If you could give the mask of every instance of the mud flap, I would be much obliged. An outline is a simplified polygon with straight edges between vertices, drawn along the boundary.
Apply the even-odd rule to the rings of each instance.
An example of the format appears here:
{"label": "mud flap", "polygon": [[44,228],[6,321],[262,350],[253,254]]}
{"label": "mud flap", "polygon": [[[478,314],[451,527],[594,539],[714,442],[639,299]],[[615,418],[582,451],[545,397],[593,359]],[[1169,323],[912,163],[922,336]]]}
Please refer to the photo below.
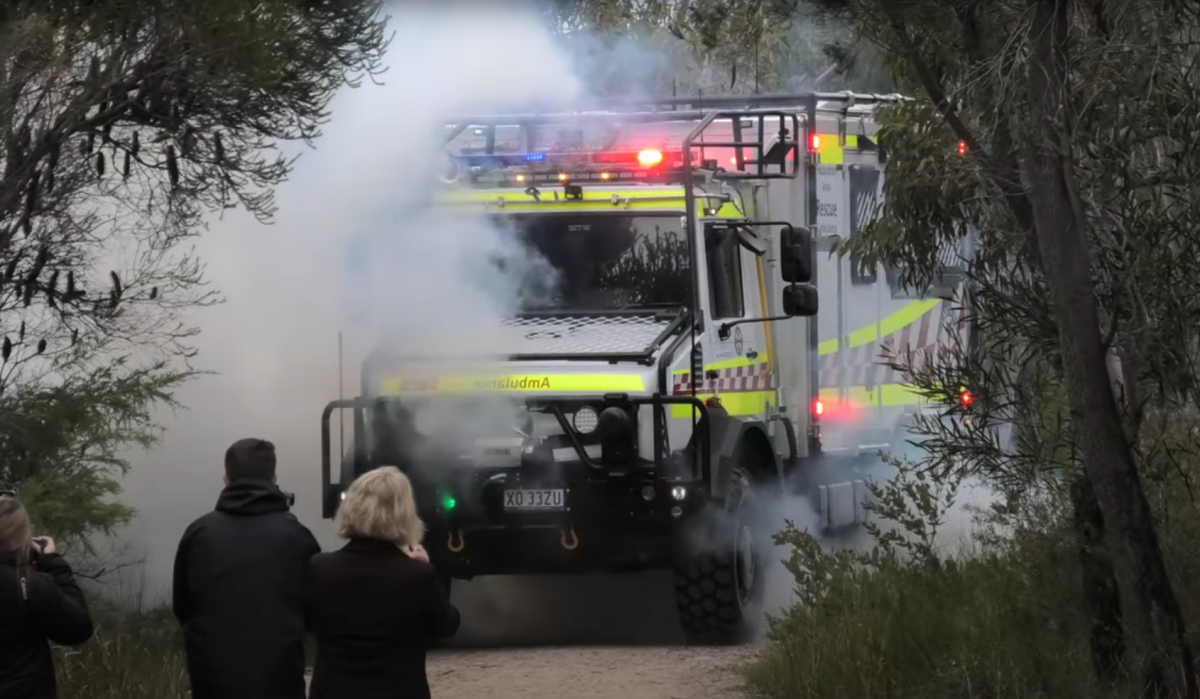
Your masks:
{"label": "mud flap", "polygon": [[818,486],[818,508],[822,533],[834,533],[862,525],[868,520],[865,505],[871,496],[865,480],[853,480]]}

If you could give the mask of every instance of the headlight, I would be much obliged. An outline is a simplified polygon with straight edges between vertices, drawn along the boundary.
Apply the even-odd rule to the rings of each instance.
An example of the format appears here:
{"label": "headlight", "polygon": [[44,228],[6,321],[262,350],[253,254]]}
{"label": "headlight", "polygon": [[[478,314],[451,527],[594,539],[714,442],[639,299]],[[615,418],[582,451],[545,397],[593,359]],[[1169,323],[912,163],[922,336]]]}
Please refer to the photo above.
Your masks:
{"label": "headlight", "polygon": [[576,430],[582,434],[589,434],[595,431],[599,423],[599,417],[594,409],[585,406],[579,409],[573,416],[573,424]]}

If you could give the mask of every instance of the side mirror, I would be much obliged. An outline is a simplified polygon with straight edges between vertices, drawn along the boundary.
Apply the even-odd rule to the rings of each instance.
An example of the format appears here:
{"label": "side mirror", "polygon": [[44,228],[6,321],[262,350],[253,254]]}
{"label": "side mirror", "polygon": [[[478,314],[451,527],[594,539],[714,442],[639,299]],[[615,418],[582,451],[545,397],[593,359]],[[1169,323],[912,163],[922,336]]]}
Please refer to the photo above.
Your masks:
{"label": "side mirror", "polygon": [[784,313],[790,317],[809,317],[817,315],[819,308],[818,290],[814,286],[807,284],[793,284],[784,288],[782,302]]}
{"label": "side mirror", "polygon": [[780,263],[783,280],[791,284],[805,284],[811,281],[813,269],[813,255],[812,236],[809,230],[803,227],[794,227],[789,225],[783,229],[780,240]]}
{"label": "side mirror", "polygon": [[336,515],[344,495],[343,487],[339,484],[331,484],[324,485],[322,496],[322,517],[325,519],[333,519]]}

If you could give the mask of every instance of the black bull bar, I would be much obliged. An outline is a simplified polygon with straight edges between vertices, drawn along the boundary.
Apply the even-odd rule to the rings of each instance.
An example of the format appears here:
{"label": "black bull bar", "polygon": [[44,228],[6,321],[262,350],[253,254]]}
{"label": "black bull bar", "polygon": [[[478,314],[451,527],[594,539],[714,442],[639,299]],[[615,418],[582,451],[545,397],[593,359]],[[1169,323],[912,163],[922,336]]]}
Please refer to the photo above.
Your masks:
{"label": "black bull bar", "polygon": [[[710,411],[703,401],[693,396],[664,396],[656,394],[648,397],[633,397],[611,394],[590,400],[576,397],[530,398],[522,400],[530,409],[552,414],[570,441],[581,462],[596,469],[604,469],[590,458],[563,410],[564,406],[594,405],[601,402],[611,405],[636,406],[648,405],[653,407],[653,429],[656,435],[653,461],[656,469],[661,473],[666,458],[665,447],[667,443],[666,422],[663,408],[674,405],[690,405],[693,409],[693,437],[691,441],[697,448],[687,450],[693,479],[702,483],[711,483],[711,426]],[[333,411],[341,410],[365,411],[398,399],[389,397],[359,398],[332,401],[327,404],[321,413],[321,464],[322,494],[327,493],[333,484],[331,451],[333,442],[330,427]],[[361,435],[355,435],[355,459],[370,460],[366,457],[368,446],[361,441]],[[327,495],[323,497],[325,504],[325,517],[331,517],[338,501],[336,494],[332,500]],[[343,488],[350,484],[340,483]]]}

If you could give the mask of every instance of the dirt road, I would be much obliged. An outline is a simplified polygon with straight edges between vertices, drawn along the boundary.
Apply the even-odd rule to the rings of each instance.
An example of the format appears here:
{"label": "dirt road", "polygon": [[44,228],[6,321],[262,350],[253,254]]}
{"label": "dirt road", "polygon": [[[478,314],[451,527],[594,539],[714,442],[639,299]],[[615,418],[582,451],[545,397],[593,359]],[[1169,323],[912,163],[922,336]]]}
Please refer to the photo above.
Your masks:
{"label": "dirt road", "polygon": [[754,652],[754,647],[722,648],[684,648],[675,617],[669,576],[657,574],[612,577],[516,579],[497,578],[468,583],[456,583],[452,599],[463,615],[463,628],[452,646],[432,653],[427,666],[434,699],[527,699],[563,696],[579,699],[744,699],[738,667]]}
{"label": "dirt road", "polygon": [[574,699],[742,699],[737,665],[749,650],[653,647],[532,647],[517,649],[489,649],[444,651],[429,657],[428,670],[433,699],[527,699],[543,697],[570,697]]}

